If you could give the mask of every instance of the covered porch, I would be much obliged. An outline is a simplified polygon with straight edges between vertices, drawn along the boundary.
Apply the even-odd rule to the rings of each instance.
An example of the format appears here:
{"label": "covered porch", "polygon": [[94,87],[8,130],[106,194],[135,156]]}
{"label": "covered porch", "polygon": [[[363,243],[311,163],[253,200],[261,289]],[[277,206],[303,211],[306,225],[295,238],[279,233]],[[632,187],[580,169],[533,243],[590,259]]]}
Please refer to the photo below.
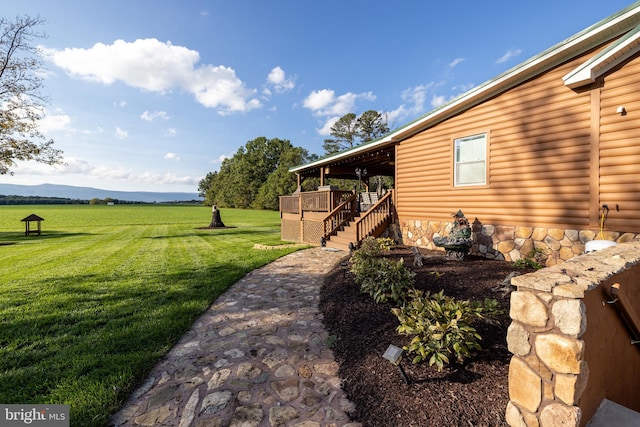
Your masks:
{"label": "covered porch", "polygon": [[[368,236],[379,236],[394,220],[393,199],[394,193],[392,188],[381,188],[370,181],[375,177],[395,177],[395,146],[390,144],[380,144],[375,141],[344,152],[333,155],[317,161],[290,169],[297,176],[298,188],[294,195],[280,196],[281,234],[283,240],[307,243],[317,245],[321,244],[341,249],[348,249],[358,245],[361,240]],[[302,191],[302,183],[309,178],[319,178],[319,185],[315,191]],[[340,189],[330,183],[336,180],[350,180],[355,183],[352,189]]]}

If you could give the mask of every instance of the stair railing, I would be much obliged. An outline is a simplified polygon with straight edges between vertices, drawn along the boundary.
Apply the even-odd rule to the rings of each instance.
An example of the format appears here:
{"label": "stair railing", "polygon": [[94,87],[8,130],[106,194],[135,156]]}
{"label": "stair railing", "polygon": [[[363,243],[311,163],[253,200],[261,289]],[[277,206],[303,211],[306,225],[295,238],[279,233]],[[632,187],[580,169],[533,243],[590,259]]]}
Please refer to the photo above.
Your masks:
{"label": "stair railing", "polygon": [[353,219],[357,211],[356,208],[356,194],[354,193],[341,203],[326,216],[322,221],[322,232],[325,239],[336,232],[340,228]]}
{"label": "stair railing", "polygon": [[359,218],[355,221],[356,231],[356,241],[359,242],[366,237],[376,232],[376,231],[382,224],[390,222],[393,216],[392,195],[392,191],[389,191]]}
{"label": "stair railing", "polygon": [[636,312],[632,303],[627,296],[620,283],[615,283],[609,287],[608,292],[612,300],[608,302],[614,305],[617,309],[621,317],[628,329],[631,336],[631,344],[640,344],[640,315]]}

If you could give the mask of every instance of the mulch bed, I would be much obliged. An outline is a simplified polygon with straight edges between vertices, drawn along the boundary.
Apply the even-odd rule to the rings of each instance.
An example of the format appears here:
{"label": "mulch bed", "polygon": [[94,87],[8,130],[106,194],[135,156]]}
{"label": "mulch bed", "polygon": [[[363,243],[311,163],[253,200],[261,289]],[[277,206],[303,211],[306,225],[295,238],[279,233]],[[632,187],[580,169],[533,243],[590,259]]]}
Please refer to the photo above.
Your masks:
{"label": "mulch bed", "polygon": [[445,367],[441,372],[425,363],[414,365],[406,354],[401,363],[412,383],[405,384],[398,369],[382,357],[390,343],[400,347],[409,343],[410,337],[397,334],[398,319],[391,313],[389,304],[377,304],[367,295],[360,293],[348,268],[339,266],[328,275],[321,291],[320,308],[323,314],[325,326],[330,333],[336,359],[340,365],[340,377],[344,379],[343,388],[357,408],[351,418],[368,427],[429,426],[505,426],[504,414],[508,401],[508,367],[511,355],[506,346],[506,331],[509,324],[509,286],[500,286],[507,276],[514,271],[520,274],[530,271],[519,269],[509,262],[471,257],[463,262],[445,259],[444,252],[420,249],[423,259],[423,267],[413,267],[414,257],[409,247],[395,247],[388,258],[404,258],[406,266],[415,272],[415,288],[436,292],[444,289],[445,294],[462,300],[492,298],[500,302],[505,311],[498,324],[479,323],[473,324],[482,337],[482,350],[462,365]]}

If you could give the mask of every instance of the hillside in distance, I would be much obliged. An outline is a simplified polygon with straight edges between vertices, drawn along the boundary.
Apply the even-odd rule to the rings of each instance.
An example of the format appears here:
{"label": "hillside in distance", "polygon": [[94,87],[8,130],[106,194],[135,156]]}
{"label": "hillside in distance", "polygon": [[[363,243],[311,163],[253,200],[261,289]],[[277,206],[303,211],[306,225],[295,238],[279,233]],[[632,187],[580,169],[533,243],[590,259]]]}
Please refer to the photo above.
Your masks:
{"label": "hillside in distance", "polygon": [[202,199],[197,193],[181,192],[165,192],[117,191],[100,189],[89,187],[80,187],[64,185],[45,184],[35,185],[26,185],[4,184],[0,183],[0,195],[32,196],[37,197],[52,197],[67,198],[75,200],[90,200],[96,198],[101,199],[110,198],[124,201],[154,203],[158,203],[196,200],[201,201]]}

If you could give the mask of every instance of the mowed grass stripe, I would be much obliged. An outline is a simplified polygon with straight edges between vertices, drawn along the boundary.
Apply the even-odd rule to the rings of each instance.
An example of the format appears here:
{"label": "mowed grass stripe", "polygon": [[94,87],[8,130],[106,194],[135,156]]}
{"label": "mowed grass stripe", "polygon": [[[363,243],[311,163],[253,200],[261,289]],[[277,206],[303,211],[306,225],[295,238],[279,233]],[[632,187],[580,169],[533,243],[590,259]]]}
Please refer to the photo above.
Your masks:
{"label": "mowed grass stripe", "polygon": [[[0,260],[1,276],[11,280],[0,284],[0,403],[65,403],[71,405],[72,426],[101,426],[144,378],[157,359],[166,353],[206,308],[224,291],[247,272],[293,250],[259,251],[252,249],[254,243],[269,244],[279,241],[276,212],[228,211],[223,220],[233,224],[235,212],[242,226],[221,230],[198,230],[203,211],[202,207],[163,207],[159,211],[154,205],[147,214],[143,209],[82,209],[76,214],[74,207],[58,208],[38,207],[44,218],[55,218],[56,235],[27,239],[15,235],[16,244],[1,249],[11,248],[11,256]],[[90,226],[78,227],[70,223],[65,225],[60,218],[76,219],[81,215]],[[117,218],[116,212],[134,214],[135,218]],[[150,224],[136,223],[141,218],[149,218]]]}

